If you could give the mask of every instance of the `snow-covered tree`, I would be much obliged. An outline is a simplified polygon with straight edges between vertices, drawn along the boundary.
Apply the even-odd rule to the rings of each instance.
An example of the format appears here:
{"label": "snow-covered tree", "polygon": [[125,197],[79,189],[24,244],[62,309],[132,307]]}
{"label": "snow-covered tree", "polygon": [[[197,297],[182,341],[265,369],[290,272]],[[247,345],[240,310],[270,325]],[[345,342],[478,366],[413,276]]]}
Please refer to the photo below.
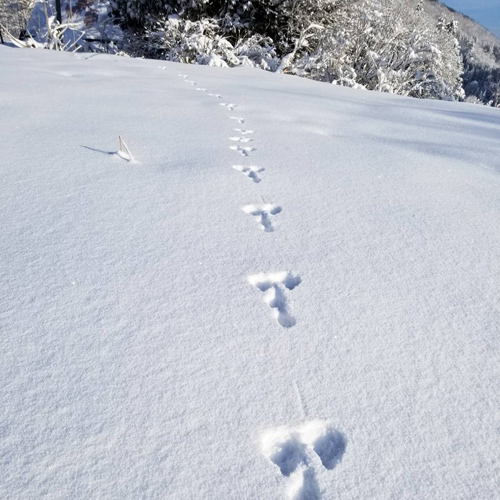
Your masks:
{"label": "snow-covered tree", "polygon": [[288,71],[313,78],[349,86],[360,86],[368,89],[420,97],[447,98],[462,98],[460,77],[462,68],[457,42],[450,27],[435,26],[422,10],[404,0],[363,0],[343,5],[338,10],[334,24],[325,26],[317,32],[319,38],[316,44],[298,54],[294,59],[288,62]]}
{"label": "snow-covered tree", "polygon": [[114,14],[129,35],[128,50],[133,53],[176,61],[223,65],[249,64],[273,71],[278,70],[333,83],[413,96],[449,99],[459,99],[463,97],[461,82],[462,65],[458,42],[455,37],[456,25],[443,19],[437,23],[422,9],[422,4],[407,0],[249,0],[113,0]]}

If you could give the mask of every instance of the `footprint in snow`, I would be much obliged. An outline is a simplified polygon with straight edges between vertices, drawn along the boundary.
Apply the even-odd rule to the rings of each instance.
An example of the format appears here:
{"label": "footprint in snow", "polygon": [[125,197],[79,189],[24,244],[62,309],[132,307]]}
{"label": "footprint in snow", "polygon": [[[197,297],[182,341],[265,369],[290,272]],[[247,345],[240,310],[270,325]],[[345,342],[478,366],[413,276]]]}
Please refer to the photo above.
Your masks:
{"label": "footprint in snow", "polygon": [[281,213],[282,208],[277,205],[271,204],[265,204],[261,205],[248,205],[243,207],[242,210],[246,213],[252,215],[259,224],[262,230],[266,232],[273,232],[274,230],[270,217]]}
{"label": "footprint in snow", "polygon": [[220,105],[226,107],[231,111],[233,111],[237,106],[236,104],[228,103],[220,103]]}
{"label": "footprint in snow", "polygon": [[273,311],[273,315],[278,323],[283,327],[288,328],[293,327],[296,323],[295,318],[290,314],[285,289],[292,290],[298,286],[301,282],[300,276],[295,276],[290,272],[284,271],[282,272],[272,273],[266,274],[262,273],[248,277],[248,281],[254,286],[264,293],[263,299]]}
{"label": "footprint in snow", "polygon": [[238,132],[242,135],[244,135],[253,134],[254,132],[253,130],[237,129],[233,129]]}
{"label": "footprint in snow", "polygon": [[245,123],[245,119],[240,117],[235,117],[231,116],[230,119],[238,121],[238,123],[242,124]]}
{"label": "footprint in snow", "polygon": [[336,430],[326,421],[310,421],[296,428],[282,427],[270,430],[263,435],[262,442],[262,449],[265,456],[278,467],[281,474],[287,478],[287,497],[292,500],[320,500],[321,496],[319,485],[316,476],[316,470],[322,466],[328,470],[332,470],[340,463],[345,452],[347,443],[343,434]]}
{"label": "footprint in snow", "polygon": [[199,91],[206,92],[209,90],[205,88],[197,88],[196,90]]}
{"label": "footprint in snow", "polygon": [[245,137],[240,137],[234,136],[236,137],[230,137],[229,139],[234,142],[239,142],[244,143],[253,142],[253,139],[252,139]]}
{"label": "footprint in snow", "polygon": [[217,94],[210,93],[207,95],[215,97],[219,99],[223,98],[222,97],[221,95]]}
{"label": "footprint in snow", "polygon": [[236,146],[230,146],[229,148],[232,150],[237,152],[243,156],[247,157],[248,156],[250,155],[250,152],[255,151],[256,151],[256,149],[252,147],[248,146],[240,146],[234,145]]}
{"label": "footprint in snow", "polygon": [[259,167],[253,166],[245,167],[247,166],[237,165],[233,165],[232,168],[240,172],[241,172],[249,178],[255,183],[260,183],[261,179],[258,174],[262,172],[266,169]]}

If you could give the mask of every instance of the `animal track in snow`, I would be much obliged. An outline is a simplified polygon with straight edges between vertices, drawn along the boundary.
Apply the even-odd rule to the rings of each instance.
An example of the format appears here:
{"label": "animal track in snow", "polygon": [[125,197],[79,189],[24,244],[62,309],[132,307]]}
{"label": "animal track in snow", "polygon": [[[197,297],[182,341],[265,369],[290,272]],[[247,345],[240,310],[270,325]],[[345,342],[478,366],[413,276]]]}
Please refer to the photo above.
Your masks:
{"label": "animal track in snow", "polygon": [[244,118],[231,116],[230,119],[235,120],[236,120],[241,124],[245,123],[245,119]]}
{"label": "animal track in snow", "polygon": [[246,213],[252,215],[259,224],[262,230],[266,232],[273,232],[274,228],[271,223],[270,216],[279,214],[283,209],[277,205],[271,204],[264,204],[262,205],[248,205],[243,207],[242,210]]}
{"label": "animal track in snow", "polygon": [[243,135],[252,134],[255,132],[252,130],[237,129],[233,129]]}
{"label": "animal track in snow", "polygon": [[197,88],[196,90],[199,91],[206,92],[209,90],[205,88]]}
{"label": "animal track in snow", "polygon": [[290,272],[285,271],[281,272],[266,274],[262,273],[248,277],[248,281],[262,292],[264,292],[264,300],[269,306],[273,310],[273,314],[278,323],[283,327],[288,328],[293,327],[296,323],[295,318],[290,314],[284,289],[292,290],[302,282],[300,276],[295,276]]}
{"label": "animal track in snow", "polygon": [[333,470],[343,457],[347,443],[343,434],[336,430],[326,421],[311,421],[295,428],[282,427],[270,430],[263,435],[262,442],[262,449],[265,456],[278,467],[282,475],[288,478],[287,495],[290,500],[320,500],[321,496],[319,485],[316,476],[316,469],[321,465],[328,470]]}
{"label": "animal track in snow", "polygon": [[236,104],[228,103],[220,103],[220,105],[226,107],[231,111],[233,111],[236,106],[237,108],[237,105]]}
{"label": "animal track in snow", "polygon": [[253,139],[245,137],[240,137],[234,136],[236,137],[231,137],[229,138],[231,141],[244,143],[253,142]]}
{"label": "animal track in snow", "polygon": [[248,167],[240,165],[233,165],[232,168],[240,172],[241,172],[248,177],[255,183],[260,183],[261,181],[260,176],[259,178],[258,173],[262,173],[265,169],[260,167],[252,166]]}
{"label": "animal track in snow", "polygon": [[222,97],[221,95],[217,94],[210,93],[207,95],[215,97],[219,99],[223,98]]}
{"label": "animal track in snow", "polygon": [[230,149],[239,153],[243,156],[249,156],[251,152],[256,150],[255,148],[248,146],[243,146],[236,145],[228,147],[230,148]]}

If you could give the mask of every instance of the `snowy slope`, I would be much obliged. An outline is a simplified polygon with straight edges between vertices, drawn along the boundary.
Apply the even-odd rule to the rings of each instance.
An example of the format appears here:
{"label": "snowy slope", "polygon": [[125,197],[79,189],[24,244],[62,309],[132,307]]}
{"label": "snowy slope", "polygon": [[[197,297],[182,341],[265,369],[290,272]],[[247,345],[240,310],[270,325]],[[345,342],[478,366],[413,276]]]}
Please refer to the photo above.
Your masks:
{"label": "snowy slope", "polygon": [[[0,498],[105,499],[494,499],[500,490],[500,140],[500,111],[472,105],[415,100],[342,88],[247,68],[227,69],[181,65],[107,57],[0,48],[0,198],[1,460]],[[116,156],[120,134],[137,160],[134,164]]]}

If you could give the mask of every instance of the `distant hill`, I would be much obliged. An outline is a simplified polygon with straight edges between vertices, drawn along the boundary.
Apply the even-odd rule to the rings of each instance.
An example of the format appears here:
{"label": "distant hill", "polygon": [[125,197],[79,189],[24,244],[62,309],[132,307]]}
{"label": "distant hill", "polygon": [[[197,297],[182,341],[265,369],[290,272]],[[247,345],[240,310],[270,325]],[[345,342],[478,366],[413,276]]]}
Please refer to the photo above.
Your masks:
{"label": "distant hill", "polygon": [[458,22],[458,26],[459,38],[468,40],[474,43],[478,57],[481,63],[493,66],[500,67],[500,51],[496,59],[491,48],[494,46],[500,47],[500,39],[483,26],[469,16],[463,14],[436,0],[426,0],[424,7],[428,13],[437,19],[441,17]]}
{"label": "distant hill", "polygon": [[458,28],[457,37],[460,42],[460,47],[464,65],[463,86],[468,101],[496,107],[500,107],[500,39],[483,26],[473,19],[451,8],[436,0],[425,0],[424,7],[428,14],[437,19],[443,17],[458,22]]}

